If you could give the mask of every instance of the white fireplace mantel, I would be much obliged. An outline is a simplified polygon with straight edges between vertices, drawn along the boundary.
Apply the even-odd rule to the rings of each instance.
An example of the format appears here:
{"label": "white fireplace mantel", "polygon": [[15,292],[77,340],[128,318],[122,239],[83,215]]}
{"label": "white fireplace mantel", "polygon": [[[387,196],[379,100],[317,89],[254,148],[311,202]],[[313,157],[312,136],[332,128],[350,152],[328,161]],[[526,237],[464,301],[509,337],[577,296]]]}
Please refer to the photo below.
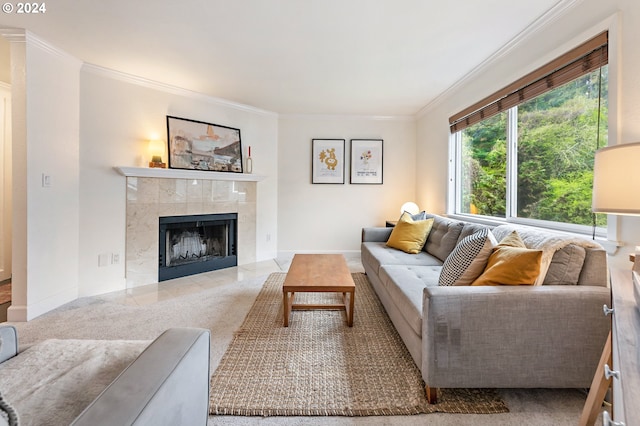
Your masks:
{"label": "white fireplace mantel", "polygon": [[178,179],[222,180],[231,181],[251,181],[256,182],[264,180],[266,176],[245,173],[223,172],[177,169],[155,168],[133,167],[118,166],[113,168],[120,174],[127,177],[161,178]]}

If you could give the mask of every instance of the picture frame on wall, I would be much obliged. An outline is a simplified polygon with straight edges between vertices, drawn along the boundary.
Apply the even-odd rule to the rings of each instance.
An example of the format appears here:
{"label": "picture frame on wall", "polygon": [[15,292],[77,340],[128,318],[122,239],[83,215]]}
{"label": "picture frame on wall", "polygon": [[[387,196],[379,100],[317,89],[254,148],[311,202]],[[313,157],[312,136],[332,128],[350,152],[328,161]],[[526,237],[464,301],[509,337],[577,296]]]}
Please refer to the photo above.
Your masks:
{"label": "picture frame on wall", "polygon": [[351,139],[351,169],[350,184],[383,184],[383,139]]}
{"label": "picture frame on wall", "polygon": [[168,164],[169,168],[178,169],[213,171],[222,172],[243,173],[243,162],[240,129],[199,121],[171,116],[167,116]]}
{"label": "picture frame on wall", "polygon": [[344,184],[345,180],[345,139],[312,139],[312,184]]}

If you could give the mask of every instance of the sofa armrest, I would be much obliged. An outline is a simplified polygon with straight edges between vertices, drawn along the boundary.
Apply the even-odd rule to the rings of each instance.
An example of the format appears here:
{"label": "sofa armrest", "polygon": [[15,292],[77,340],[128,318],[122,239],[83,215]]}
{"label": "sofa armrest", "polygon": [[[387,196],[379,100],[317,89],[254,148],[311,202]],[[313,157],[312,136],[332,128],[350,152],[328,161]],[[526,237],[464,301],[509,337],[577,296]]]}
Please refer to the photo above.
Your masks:
{"label": "sofa armrest", "polygon": [[74,420],[73,425],[178,425],[206,425],[208,420],[209,404],[210,330],[195,328],[173,328],[164,332],[155,340]]}
{"label": "sofa armrest", "polygon": [[17,332],[15,327],[7,325],[2,325],[0,328],[0,363],[1,363],[17,355],[18,351],[18,341]]}
{"label": "sofa armrest", "polygon": [[589,387],[610,327],[610,320],[602,314],[602,305],[611,301],[608,288],[593,286],[510,286],[483,287],[460,286],[456,287],[426,287],[423,296],[423,342],[422,373],[426,383],[432,387]]}
{"label": "sofa armrest", "polygon": [[367,228],[362,228],[362,242],[386,242],[388,239],[393,229],[392,227],[369,227]]}

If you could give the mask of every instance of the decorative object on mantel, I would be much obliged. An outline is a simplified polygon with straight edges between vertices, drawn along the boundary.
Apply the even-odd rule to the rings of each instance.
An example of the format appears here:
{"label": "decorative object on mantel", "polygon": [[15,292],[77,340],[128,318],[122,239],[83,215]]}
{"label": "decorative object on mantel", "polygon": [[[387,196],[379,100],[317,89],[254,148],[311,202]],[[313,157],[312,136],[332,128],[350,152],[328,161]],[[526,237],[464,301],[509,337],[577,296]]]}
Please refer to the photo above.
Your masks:
{"label": "decorative object on mantel", "polygon": [[169,159],[169,168],[180,169],[224,172],[243,173],[243,167],[240,129],[199,121],[175,117],[167,116],[167,124]]}
{"label": "decorative object on mantel", "polygon": [[[620,144],[599,149],[595,155],[594,167],[592,208],[592,212],[624,215],[640,215],[640,194],[637,189],[637,172],[636,168],[640,162],[640,142]],[[638,309],[640,309],[640,283],[634,281],[634,292]],[[635,256],[634,270],[640,270],[639,260],[640,256]]]}
{"label": "decorative object on mantel", "polygon": [[251,146],[248,146],[248,153],[246,161],[246,173],[252,173],[253,164],[252,163],[251,150]]}
{"label": "decorative object on mantel", "polygon": [[162,155],[164,152],[164,141],[157,139],[151,139],[149,142],[149,151],[152,157],[149,163],[149,168],[166,168],[166,164],[162,160]]}
{"label": "decorative object on mantel", "polygon": [[351,175],[350,184],[383,184],[383,139],[351,139]]}
{"label": "decorative object on mantel", "polygon": [[345,166],[344,162],[345,154],[345,139],[312,139],[312,183],[339,184],[344,184],[344,174]]}

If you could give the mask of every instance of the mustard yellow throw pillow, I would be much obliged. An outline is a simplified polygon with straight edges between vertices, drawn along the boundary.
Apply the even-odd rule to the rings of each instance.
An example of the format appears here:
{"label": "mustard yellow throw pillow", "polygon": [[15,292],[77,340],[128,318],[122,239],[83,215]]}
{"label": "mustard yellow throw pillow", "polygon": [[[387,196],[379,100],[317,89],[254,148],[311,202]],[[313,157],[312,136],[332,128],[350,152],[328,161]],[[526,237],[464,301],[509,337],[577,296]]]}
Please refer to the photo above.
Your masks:
{"label": "mustard yellow throw pillow", "polygon": [[513,247],[526,248],[526,246],[523,241],[519,234],[515,230],[510,234],[505,237],[499,242],[498,247],[505,246]]}
{"label": "mustard yellow throw pillow", "polygon": [[541,262],[542,250],[527,249],[519,235],[514,231],[502,240],[494,250],[490,256],[486,267],[484,271],[471,285],[475,286],[484,285],[533,285],[539,275]]}
{"label": "mustard yellow throw pillow", "polygon": [[403,213],[395,227],[394,227],[386,244],[387,246],[398,249],[411,254],[416,254],[421,251],[426,241],[430,231],[433,225],[434,219],[432,218],[424,220],[413,220],[407,212]]}

